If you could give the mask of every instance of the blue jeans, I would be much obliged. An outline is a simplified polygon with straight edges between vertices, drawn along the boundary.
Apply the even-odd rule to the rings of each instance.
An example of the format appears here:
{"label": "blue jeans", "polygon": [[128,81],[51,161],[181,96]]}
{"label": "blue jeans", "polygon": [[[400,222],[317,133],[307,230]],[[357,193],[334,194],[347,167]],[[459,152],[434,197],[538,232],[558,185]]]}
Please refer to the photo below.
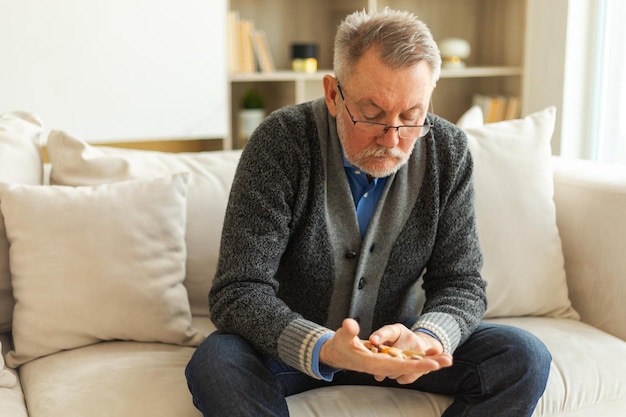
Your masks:
{"label": "blue jeans", "polygon": [[454,400],[442,416],[485,417],[515,417],[530,416],[544,391],[549,373],[551,355],[540,340],[526,331],[513,327],[494,324],[483,324],[454,353],[454,365],[423,376],[412,384],[400,385],[391,380],[378,382],[370,375],[349,371],[337,372],[332,382],[318,381],[278,361],[259,354],[249,343],[239,336],[217,332],[206,338],[197,349],[186,368],[188,385],[193,397],[194,405],[206,416],[289,416],[285,397],[308,390],[329,385],[360,385],[391,386],[453,396]]}

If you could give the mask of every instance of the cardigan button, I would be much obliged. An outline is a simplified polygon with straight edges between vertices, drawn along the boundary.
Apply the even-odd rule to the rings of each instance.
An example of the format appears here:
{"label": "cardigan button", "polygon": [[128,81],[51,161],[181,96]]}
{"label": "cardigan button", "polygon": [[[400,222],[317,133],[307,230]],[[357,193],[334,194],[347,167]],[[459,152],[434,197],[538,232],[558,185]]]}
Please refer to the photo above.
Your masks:
{"label": "cardigan button", "polygon": [[365,285],[365,279],[364,277],[360,278],[358,283],[358,287],[359,291],[361,288],[362,290]]}
{"label": "cardigan button", "polygon": [[357,255],[357,253],[353,251],[350,251],[346,253],[345,256],[348,259],[352,259],[356,257]]}

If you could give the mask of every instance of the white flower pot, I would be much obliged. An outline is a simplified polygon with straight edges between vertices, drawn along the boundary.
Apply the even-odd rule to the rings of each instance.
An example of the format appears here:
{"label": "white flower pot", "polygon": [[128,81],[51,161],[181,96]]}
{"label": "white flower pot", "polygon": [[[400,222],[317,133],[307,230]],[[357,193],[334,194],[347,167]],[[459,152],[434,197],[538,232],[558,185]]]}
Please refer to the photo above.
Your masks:
{"label": "white flower pot", "polygon": [[265,117],[265,113],[264,109],[240,109],[238,117],[239,121],[238,126],[238,146],[243,148],[249,139],[253,132],[264,119]]}

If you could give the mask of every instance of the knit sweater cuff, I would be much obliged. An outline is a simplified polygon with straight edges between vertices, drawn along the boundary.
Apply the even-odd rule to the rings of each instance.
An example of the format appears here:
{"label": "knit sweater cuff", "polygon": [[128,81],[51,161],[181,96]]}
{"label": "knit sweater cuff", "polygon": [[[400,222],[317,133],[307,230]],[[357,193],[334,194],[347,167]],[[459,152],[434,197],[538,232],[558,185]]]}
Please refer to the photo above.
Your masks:
{"label": "knit sweater cuff", "polygon": [[327,334],[335,334],[332,330],[307,320],[303,319],[296,319],[287,326],[280,336],[278,342],[278,353],[281,360],[288,365],[314,378],[319,379],[319,376],[314,372],[313,355],[314,349],[317,342],[321,337]]}
{"label": "knit sweater cuff", "polygon": [[443,351],[446,353],[453,353],[459,344],[461,339],[461,330],[457,322],[451,315],[444,313],[438,313],[427,313],[420,316],[416,323],[412,327],[413,332],[419,328],[425,329],[436,335],[443,345]]}

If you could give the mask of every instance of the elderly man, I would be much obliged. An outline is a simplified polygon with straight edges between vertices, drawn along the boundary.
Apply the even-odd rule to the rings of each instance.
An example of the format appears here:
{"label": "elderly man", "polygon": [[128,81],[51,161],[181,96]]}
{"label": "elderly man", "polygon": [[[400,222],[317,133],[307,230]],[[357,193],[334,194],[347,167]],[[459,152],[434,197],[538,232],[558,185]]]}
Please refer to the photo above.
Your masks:
{"label": "elderly man", "polygon": [[[519,329],[480,323],[486,307],[485,284],[480,274],[482,259],[475,225],[472,161],[464,132],[432,113],[431,97],[440,73],[440,53],[426,25],[409,13],[386,9],[377,13],[355,12],[342,21],[335,39],[334,76],[324,76],[324,98],[275,111],[259,127],[244,150],[235,178],[225,218],[218,269],[209,297],[212,318],[219,330],[202,343],[187,366],[187,379],[196,406],[206,416],[288,416],[286,396],[314,388],[336,384],[384,385],[451,395],[456,398],[443,416],[530,416],[545,388],[551,357],[539,339]],[[422,310],[416,312],[415,285],[422,276],[426,300]],[[390,347],[415,353],[416,360],[378,353]]]}

